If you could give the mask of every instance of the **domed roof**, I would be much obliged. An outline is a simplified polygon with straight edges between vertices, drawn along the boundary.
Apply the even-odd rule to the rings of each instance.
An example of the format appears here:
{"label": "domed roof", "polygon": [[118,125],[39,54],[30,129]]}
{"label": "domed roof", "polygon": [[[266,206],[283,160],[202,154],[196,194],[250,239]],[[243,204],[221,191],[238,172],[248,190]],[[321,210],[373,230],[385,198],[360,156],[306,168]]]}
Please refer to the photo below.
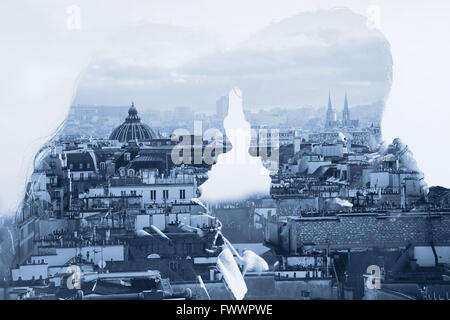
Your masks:
{"label": "domed roof", "polygon": [[136,109],[133,102],[128,111],[128,116],[123,123],[112,132],[109,138],[111,140],[117,140],[121,142],[128,142],[132,140],[145,141],[149,141],[158,137],[154,130],[151,129],[148,125],[141,123],[141,120]]}

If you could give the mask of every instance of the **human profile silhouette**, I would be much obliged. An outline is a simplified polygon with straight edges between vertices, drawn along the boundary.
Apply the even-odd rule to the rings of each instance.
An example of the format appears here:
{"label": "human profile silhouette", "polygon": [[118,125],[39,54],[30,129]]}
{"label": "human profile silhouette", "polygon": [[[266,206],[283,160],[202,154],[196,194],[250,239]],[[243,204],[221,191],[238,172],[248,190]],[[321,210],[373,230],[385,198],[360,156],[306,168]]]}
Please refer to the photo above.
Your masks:
{"label": "human profile silhouette", "polygon": [[251,128],[249,123],[245,119],[243,108],[242,98],[243,92],[238,88],[233,86],[228,95],[229,104],[228,113],[224,120],[224,126],[227,139],[231,142],[232,146],[231,150],[225,153],[220,154],[208,175],[208,180],[200,187],[202,195],[200,200],[209,201],[213,201],[242,200],[254,195],[269,195],[271,179],[269,170],[264,167],[260,157],[254,157],[250,155],[249,151],[251,140]]}

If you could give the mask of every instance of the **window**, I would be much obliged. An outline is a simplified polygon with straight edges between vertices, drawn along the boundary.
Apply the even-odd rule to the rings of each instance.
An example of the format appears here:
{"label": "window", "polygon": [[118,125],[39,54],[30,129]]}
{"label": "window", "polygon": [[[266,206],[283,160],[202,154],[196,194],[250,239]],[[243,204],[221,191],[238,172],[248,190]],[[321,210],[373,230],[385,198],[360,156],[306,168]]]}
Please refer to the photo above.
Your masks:
{"label": "window", "polygon": [[186,190],[182,189],[180,191],[180,199],[185,199],[186,198],[185,191]]}
{"label": "window", "polygon": [[106,168],[106,164],[103,162],[100,163],[100,168],[101,170],[105,170]]}
{"label": "window", "polygon": [[168,199],[169,195],[169,190],[163,190],[163,199],[166,200]]}
{"label": "window", "polygon": [[84,174],[82,171],[80,174],[80,180],[84,180]]}
{"label": "window", "polygon": [[79,169],[82,170],[83,168],[83,163],[80,163],[79,165]]}
{"label": "window", "polygon": [[69,169],[72,170],[73,169],[73,165],[71,162],[69,165]]}
{"label": "window", "polygon": [[121,196],[126,196],[126,191],[121,191]]}
{"label": "window", "polygon": [[184,252],[186,256],[190,256],[192,254],[193,248],[193,244],[191,243],[184,243]]}
{"label": "window", "polygon": [[136,190],[131,190],[131,194],[132,196],[136,196],[137,192]]}
{"label": "window", "polygon": [[150,193],[150,199],[151,201],[155,201],[156,199],[156,190],[151,190]]}
{"label": "window", "polygon": [[178,271],[179,266],[178,262],[174,261],[170,261],[169,263],[169,267],[171,270],[176,272],[177,271]]}
{"label": "window", "polygon": [[127,152],[127,153],[124,154],[124,160],[126,161],[130,161],[131,155],[131,154]]}
{"label": "window", "polygon": [[86,169],[90,169],[90,163],[87,163],[86,167],[88,168]]}

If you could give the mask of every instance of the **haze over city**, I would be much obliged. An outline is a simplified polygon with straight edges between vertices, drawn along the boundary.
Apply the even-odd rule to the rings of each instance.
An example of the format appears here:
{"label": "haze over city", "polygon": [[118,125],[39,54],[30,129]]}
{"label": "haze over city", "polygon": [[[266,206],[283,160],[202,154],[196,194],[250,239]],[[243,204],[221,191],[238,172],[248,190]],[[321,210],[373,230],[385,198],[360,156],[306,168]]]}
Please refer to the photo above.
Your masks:
{"label": "haze over city", "polygon": [[142,110],[167,108],[186,105],[198,112],[214,113],[216,98],[223,95],[234,85],[240,86],[245,93],[244,107],[248,110],[266,109],[276,107],[298,108],[303,106],[324,107],[329,90],[336,103],[342,104],[345,90],[350,93],[352,105],[367,104],[384,100],[389,91],[392,74],[392,60],[389,49],[389,44],[380,31],[366,27],[366,18],[356,14],[347,9],[328,10],[314,13],[302,13],[267,26],[230,48],[224,48],[214,39],[214,35],[204,30],[163,25],[143,25],[117,33],[104,50],[96,55],[80,78],[74,104],[89,105],[126,105],[133,99]]}

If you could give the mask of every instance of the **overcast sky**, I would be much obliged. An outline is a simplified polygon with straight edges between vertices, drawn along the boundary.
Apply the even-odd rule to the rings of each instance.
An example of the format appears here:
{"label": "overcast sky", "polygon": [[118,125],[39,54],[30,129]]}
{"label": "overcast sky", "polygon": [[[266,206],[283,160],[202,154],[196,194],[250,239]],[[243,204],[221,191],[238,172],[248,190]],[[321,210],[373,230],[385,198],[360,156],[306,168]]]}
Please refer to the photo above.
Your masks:
{"label": "overcast sky", "polygon": [[261,108],[274,107],[324,106],[327,102],[328,91],[331,90],[333,100],[338,109],[342,108],[344,93],[346,89],[352,105],[382,101],[388,94],[392,77],[392,59],[388,42],[379,30],[367,27],[366,18],[347,9],[338,9],[298,14],[266,25],[230,47],[217,40],[217,35],[204,29],[154,24],[145,24],[132,28],[128,28],[116,34],[92,60],[89,66],[80,78],[74,104],[126,105],[133,100],[141,109],[150,108],[160,109],[183,105],[190,106],[201,112],[214,112],[216,99],[227,92],[235,84],[243,90],[246,108],[254,110]]}

